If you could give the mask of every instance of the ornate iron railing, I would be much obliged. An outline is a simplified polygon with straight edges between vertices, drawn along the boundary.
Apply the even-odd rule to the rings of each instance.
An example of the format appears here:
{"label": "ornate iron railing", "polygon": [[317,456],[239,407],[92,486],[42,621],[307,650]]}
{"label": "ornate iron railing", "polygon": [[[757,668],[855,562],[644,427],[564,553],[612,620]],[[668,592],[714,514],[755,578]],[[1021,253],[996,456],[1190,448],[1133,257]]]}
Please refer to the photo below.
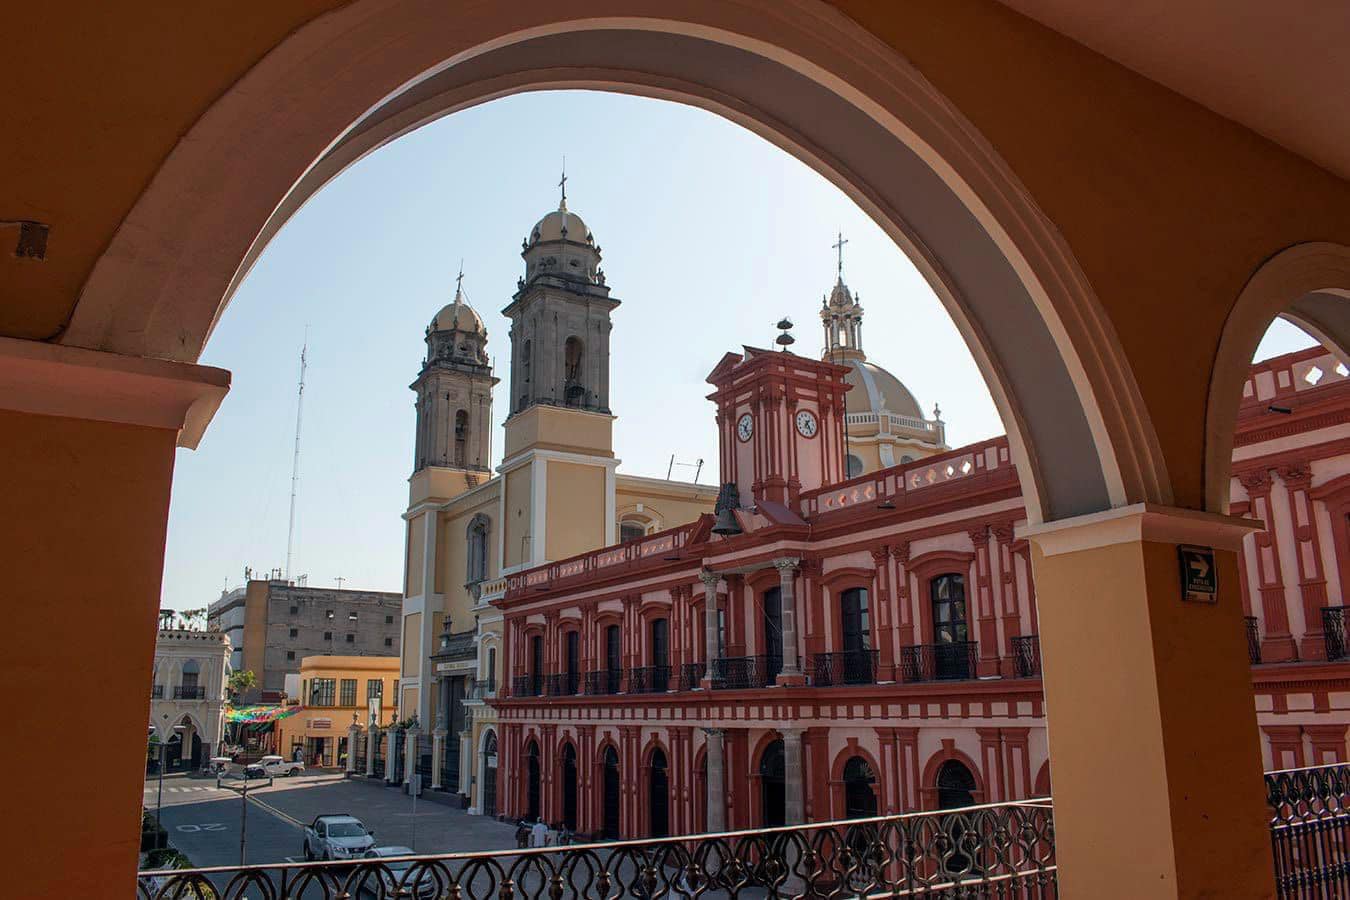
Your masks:
{"label": "ornate iron railing", "polygon": [[200,895],[229,900],[247,897],[344,898],[366,895],[382,900],[397,897],[455,897],[464,900],[596,898],[728,898],[923,897],[1049,900],[1058,896],[1052,806],[1043,800],[721,834],[562,847],[408,857],[412,865],[397,871],[388,860],[333,863],[305,863],[143,872],[138,875],[137,900],[169,900]]}
{"label": "ornate iron railing", "polygon": [[526,674],[513,677],[512,692],[515,697],[535,697],[544,695],[544,676],[540,674]]}
{"label": "ornate iron railing", "polygon": [[1041,676],[1041,664],[1039,638],[1036,634],[1013,637],[1010,644],[1016,676],[1022,678],[1037,677]]}
{"label": "ornate iron railing", "polygon": [[164,695],[164,685],[152,685],[151,699],[163,699]]}
{"label": "ornate iron railing", "polygon": [[1277,897],[1304,900],[1350,896],[1350,765],[1335,764],[1325,766],[1270,772],[1265,775],[1267,801],[1271,814],[1271,834]]}
{"label": "ornate iron railing", "polygon": [[1349,655],[1350,640],[1347,636],[1347,618],[1345,614],[1346,607],[1342,606],[1335,607],[1325,607],[1321,609],[1323,626],[1326,660],[1333,661],[1344,659]]}
{"label": "ornate iron railing", "polygon": [[593,671],[586,673],[585,686],[585,693],[589,695],[608,695],[620,693],[622,686],[622,670],[617,669]]}
{"label": "ornate iron railing", "polygon": [[774,655],[751,656],[714,659],[712,680],[714,689],[744,689],[765,687],[773,683],[775,677],[782,667],[782,657]]}
{"label": "ornate iron railing", "polygon": [[191,686],[185,687],[180,685],[174,687],[173,694],[173,699],[178,700],[199,700],[205,698],[205,686]]}
{"label": "ornate iron railing", "polygon": [[973,640],[956,642],[907,646],[901,648],[900,669],[902,682],[921,682],[939,680],[964,680],[976,677],[976,656],[977,644]]}
{"label": "ornate iron railing", "polygon": [[1250,664],[1255,665],[1262,663],[1258,622],[1255,616],[1244,616],[1248,652]]}
{"label": "ornate iron railing", "polygon": [[669,665],[663,666],[651,666],[631,668],[627,670],[627,693],[663,693],[669,690],[672,670]]}
{"label": "ornate iron railing", "polygon": [[373,777],[383,779],[385,774],[386,756],[386,751],[385,747],[386,743],[385,733],[382,732],[377,735],[372,762],[372,773]]}
{"label": "ornate iron railing", "polygon": [[466,687],[464,698],[467,701],[476,701],[496,697],[496,687],[495,676],[471,681]]}
{"label": "ornate iron railing", "polygon": [[703,662],[684,663],[680,670],[679,691],[687,691],[699,688],[706,671],[706,666]]}
{"label": "ornate iron railing", "polygon": [[580,693],[580,673],[563,673],[547,676],[546,683],[546,694],[551,697],[572,696]]}
{"label": "ornate iron railing", "polygon": [[853,685],[872,684],[876,683],[879,658],[879,651],[863,649],[817,654],[812,656],[810,665],[811,683],[815,686]]}
{"label": "ornate iron railing", "polygon": [[368,754],[368,737],[366,731],[361,731],[357,735],[353,746],[348,749],[353,755],[353,769],[355,773],[364,775]]}

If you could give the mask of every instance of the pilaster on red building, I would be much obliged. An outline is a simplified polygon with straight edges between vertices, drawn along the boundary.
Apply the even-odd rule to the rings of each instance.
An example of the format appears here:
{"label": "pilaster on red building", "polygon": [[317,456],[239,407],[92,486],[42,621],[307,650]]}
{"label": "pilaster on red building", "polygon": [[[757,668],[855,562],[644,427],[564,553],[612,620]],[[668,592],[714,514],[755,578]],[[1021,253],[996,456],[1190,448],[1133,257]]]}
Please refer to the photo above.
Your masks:
{"label": "pilaster on red building", "polygon": [[[1049,794],[1050,780],[1033,579],[1028,544],[1016,535],[1026,516],[1008,442],[1002,437],[846,478],[849,366],[747,347],[724,357],[712,371],[723,486],[718,512],[689,525],[513,574],[503,598],[506,690],[500,700],[504,815],[543,818],[589,835],[632,837],[782,824],[1012,800]],[[1345,760],[1350,688],[1343,591],[1350,558],[1350,374],[1324,351],[1315,348],[1254,365],[1242,406],[1234,457],[1233,510],[1265,524],[1243,544],[1242,574],[1254,692],[1268,769]]]}

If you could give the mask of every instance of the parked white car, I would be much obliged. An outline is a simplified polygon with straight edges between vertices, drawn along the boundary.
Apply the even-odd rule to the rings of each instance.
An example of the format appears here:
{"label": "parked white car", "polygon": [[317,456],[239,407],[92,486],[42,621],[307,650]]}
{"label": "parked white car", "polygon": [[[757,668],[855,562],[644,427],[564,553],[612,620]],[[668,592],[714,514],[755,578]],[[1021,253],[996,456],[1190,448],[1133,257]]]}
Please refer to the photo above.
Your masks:
{"label": "parked white car", "polygon": [[305,767],[304,763],[285,759],[279,755],[269,755],[261,758],[255,765],[262,769],[264,776],[273,777],[293,776],[304,773]]}
{"label": "parked white car", "polygon": [[319,815],[304,831],[304,843],[303,852],[306,860],[350,860],[359,858],[374,845],[374,834],[352,815]]}

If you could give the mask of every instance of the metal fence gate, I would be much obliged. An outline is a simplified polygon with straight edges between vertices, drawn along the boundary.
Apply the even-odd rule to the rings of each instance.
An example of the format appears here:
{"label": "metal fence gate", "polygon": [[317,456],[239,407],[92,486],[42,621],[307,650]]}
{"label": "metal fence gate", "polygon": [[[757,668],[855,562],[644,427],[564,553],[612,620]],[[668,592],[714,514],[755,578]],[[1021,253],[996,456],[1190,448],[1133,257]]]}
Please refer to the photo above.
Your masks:
{"label": "metal fence gate", "polygon": [[1265,777],[1268,804],[1271,811],[1271,834],[1277,897],[1298,900],[1319,900],[1350,897],[1350,799],[1350,764],[1334,764],[1267,773]]}

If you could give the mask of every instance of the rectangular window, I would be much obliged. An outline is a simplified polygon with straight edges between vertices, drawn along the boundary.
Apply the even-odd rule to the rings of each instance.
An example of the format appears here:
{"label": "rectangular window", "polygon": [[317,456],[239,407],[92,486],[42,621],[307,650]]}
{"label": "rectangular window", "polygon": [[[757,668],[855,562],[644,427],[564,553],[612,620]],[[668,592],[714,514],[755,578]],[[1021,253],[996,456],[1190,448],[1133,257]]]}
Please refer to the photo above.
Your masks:
{"label": "rectangular window", "polygon": [[298,637],[298,629],[292,627],[289,631],[289,637],[293,639],[294,638]]}
{"label": "rectangular window", "polygon": [[349,621],[354,622],[358,621],[358,616],[356,612],[351,612],[348,617]]}
{"label": "rectangular window", "polygon": [[298,606],[291,605],[289,609],[289,615],[297,615],[299,611]]}
{"label": "rectangular window", "polygon": [[354,643],[355,638],[355,634],[349,632],[346,636],[346,643]]}
{"label": "rectangular window", "polygon": [[369,679],[367,682],[367,699],[383,698],[383,679]]}
{"label": "rectangular window", "polygon": [[392,638],[384,638],[384,646],[388,647],[392,647]]}
{"label": "rectangular window", "polygon": [[286,651],[286,659],[289,661],[293,661],[295,658],[295,651]]}
{"label": "rectangular window", "polygon": [[385,624],[393,624],[393,615],[385,615]]}
{"label": "rectangular window", "polygon": [[336,685],[336,680],[332,678],[316,678],[311,681],[310,694],[310,705],[323,707],[324,706],[330,707],[334,705]]}
{"label": "rectangular window", "polygon": [[331,621],[335,616],[334,610],[326,610],[326,617]]}
{"label": "rectangular window", "polygon": [[332,632],[324,632],[323,637],[324,641],[332,641]]}
{"label": "rectangular window", "polygon": [[357,683],[356,679],[342,679],[340,693],[340,705],[344,707],[352,707],[356,705],[356,697]]}

